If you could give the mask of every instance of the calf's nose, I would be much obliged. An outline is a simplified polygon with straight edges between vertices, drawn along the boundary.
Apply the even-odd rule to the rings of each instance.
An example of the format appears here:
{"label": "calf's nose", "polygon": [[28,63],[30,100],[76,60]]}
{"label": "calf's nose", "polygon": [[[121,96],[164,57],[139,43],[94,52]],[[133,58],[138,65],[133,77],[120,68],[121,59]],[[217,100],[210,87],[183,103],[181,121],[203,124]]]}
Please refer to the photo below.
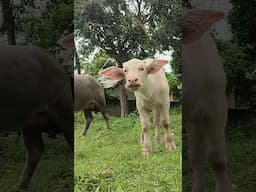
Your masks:
{"label": "calf's nose", "polygon": [[136,84],[138,82],[138,78],[133,78],[135,79],[128,79],[128,82],[131,84]]}

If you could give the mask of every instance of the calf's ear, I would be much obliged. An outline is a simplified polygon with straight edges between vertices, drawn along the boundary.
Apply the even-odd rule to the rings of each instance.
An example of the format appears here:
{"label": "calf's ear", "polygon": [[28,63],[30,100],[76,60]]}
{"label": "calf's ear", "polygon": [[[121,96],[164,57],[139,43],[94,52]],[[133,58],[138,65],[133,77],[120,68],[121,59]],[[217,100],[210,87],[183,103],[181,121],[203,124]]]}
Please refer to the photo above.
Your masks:
{"label": "calf's ear", "polygon": [[167,60],[153,60],[148,66],[147,64],[146,70],[147,68],[147,73],[150,74],[154,74],[158,72],[163,66],[169,63],[169,61]]}
{"label": "calf's ear", "polygon": [[109,67],[99,72],[100,75],[107,77],[114,80],[120,80],[124,79],[124,74],[122,69],[115,66],[110,66],[112,67]]}
{"label": "calf's ear", "polygon": [[72,33],[64,37],[59,39],[57,43],[63,47],[64,48],[72,48],[74,45],[74,34]]}
{"label": "calf's ear", "polygon": [[183,44],[191,44],[197,40],[200,39],[203,34],[215,23],[224,18],[225,14],[223,12],[214,10],[200,9],[192,9],[184,14],[182,17],[181,24],[182,32]]}

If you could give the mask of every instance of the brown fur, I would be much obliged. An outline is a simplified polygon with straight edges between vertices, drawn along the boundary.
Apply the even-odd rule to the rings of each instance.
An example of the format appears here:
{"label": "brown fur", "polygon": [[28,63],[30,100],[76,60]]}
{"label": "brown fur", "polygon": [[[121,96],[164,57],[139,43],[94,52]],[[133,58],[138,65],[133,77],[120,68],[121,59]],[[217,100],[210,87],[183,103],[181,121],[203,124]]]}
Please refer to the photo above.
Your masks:
{"label": "brown fur", "polygon": [[0,128],[6,130],[13,128],[21,129],[27,151],[27,159],[25,167],[20,180],[16,187],[21,188],[28,187],[30,181],[34,171],[40,159],[43,149],[43,143],[41,133],[46,131],[52,134],[63,133],[67,140],[71,148],[73,148],[73,106],[72,97],[69,79],[63,67],[55,62],[54,60],[39,48],[22,46],[1,46],[0,49],[0,108]]}

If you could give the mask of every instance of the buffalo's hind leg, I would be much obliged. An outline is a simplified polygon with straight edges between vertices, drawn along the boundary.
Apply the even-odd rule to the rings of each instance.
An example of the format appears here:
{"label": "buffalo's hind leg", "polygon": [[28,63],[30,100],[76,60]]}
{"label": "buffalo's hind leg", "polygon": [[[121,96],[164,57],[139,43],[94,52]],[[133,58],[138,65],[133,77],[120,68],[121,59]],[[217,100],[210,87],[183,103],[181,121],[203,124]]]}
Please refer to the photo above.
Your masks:
{"label": "buffalo's hind leg", "polygon": [[40,130],[35,126],[28,126],[23,129],[22,134],[24,139],[24,143],[26,148],[27,156],[25,167],[24,166],[23,172],[17,185],[10,191],[21,191],[28,188],[30,182],[34,172],[37,166],[42,154],[44,149],[43,142]]}
{"label": "buffalo's hind leg", "polygon": [[74,120],[73,118],[67,121],[62,121],[66,123],[66,126],[63,126],[62,131],[64,136],[70,147],[72,154],[74,150]]}
{"label": "buffalo's hind leg", "polygon": [[103,111],[101,112],[104,119],[106,123],[107,127],[107,128],[110,132],[112,130],[109,123],[109,118],[107,116],[105,111]]}
{"label": "buffalo's hind leg", "polygon": [[84,109],[84,116],[86,120],[86,122],[84,126],[83,131],[82,130],[81,135],[86,136],[87,131],[93,119],[92,112],[90,109]]}

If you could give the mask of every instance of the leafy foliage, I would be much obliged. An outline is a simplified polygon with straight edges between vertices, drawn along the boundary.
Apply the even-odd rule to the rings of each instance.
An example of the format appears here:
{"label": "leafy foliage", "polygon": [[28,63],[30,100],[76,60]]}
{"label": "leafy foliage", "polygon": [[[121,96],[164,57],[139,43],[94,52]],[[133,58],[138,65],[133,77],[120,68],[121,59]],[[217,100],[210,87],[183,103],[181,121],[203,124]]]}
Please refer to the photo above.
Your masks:
{"label": "leafy foliage", "polygon": [[[173,47],[175,50],[179,43],[179,34],[178,20],[180,12],[181,3],[177,0],[166,1],[156,0],[133,0],[129,1],[123,0],[100,0],[96,1],[88,1],[87,3],[83,3],[80,5],[85,7],[81,13],[81,7],[76,6],[75,15],[78,16],[75,28],[78,33],[84,38],[82,52],[89,56],[95,49],[99,49],[107,54],[111,58],[115,59],[121,68],[123,62],[133,58],[139,58],[141,59],[154,56],[157,51],[171,50]],[[125,108],[125,94],[120,94],[120,99],[123,112]]]}
{"label": "leafy foliage", "polygon": [[[143,58],[153,56],[156,50],[169,50],[171,46],[175,46],[177,43],[177,31],[177,27],[171,28],[170,25],[177,22],[177,5],[178,5],[177,1],[168,1],[168,3],[160,1],[150,1],[136,0],[128,2],[124,0],[112,1],[114,0],[99,0],[101,1],[87,3],[85,7],[83,17],[84,21],[82,26],[77,26],[76,28],[81,31],[81,34],[87,41],[83,49],[90,49],[91,51],[98,47],[105,51],[109,56],[117,60],[119,64],[133,57]],[[166,16],[166,12],[167,10],[168,16]]]}
{"label": "leafy foliage", "polygon": [[109,58],[109,57],[106,53],[102,52],[98,52],[100,53],[97,53],[94,57],[93,61],[89,64],[86,65],[90,66],[88,68],[90,69],[87,69],[87,73],[91,73],[90,74],[95,76],[99,74],[98,73],[102,67],[102,63],[103,65]]}
{"label": "leafy foliage", "polygon": [[153,39],[155,39],[155,44],[160,46],[157,47],[160,51],[169,50],[172,48],[176,51],[177,50],[179,50],[181,43],[180,41],[181,37],[181,31],[179,23],[181,16],[181,1],[177,0],[164,1],[158,0],[149,0],[150,4],[151,4],[150,15],[149,24]]}
{"label": "leafy foliage", "polygon": [[170,89],[170,92],[173,93],[176,98],[181,99],[181,82],[178,77],[175,73],[166,73],[166,75]]}
{"label": "leafy foliage", "polygon": [[243,1],[235,0],[231,0],[233,7],[229,15],[228,19],[233,35],[233,41],[239,45],[242,49],[246,56],[246,60],[247,64],[245,74],[246,76],[252,78],[247,78],[245,82],[243,82],[243,89],[240,90],[240,93],[243,93],[245,97],[249,100],[249,104],[251,108],[256,109],[256,90],[255,86],[256,82],[255,74],[256,62],[256,38],[255,31],[256,3],[255,1],[247,0]]}
{"label": "leafy foliage", "polygon": [[216,40],[218,49],[222,60],[222,63],[224,66],[227,78],[227,91],[229,91],[233,89],[238,87],[246,80],[246,76],[245,75],[247,70],[248,64],[246,61],[246,57],[242,49],[238,46],[232,43],[225,41],[220,40]]}
{"label": "leafy foliage", "polygon": [[[72,23],[73,19],[73,0],[67,0],[63,1],[59,0],[51,0],[40,2],[33,0],[22,0],[15,2],[10,2],[9,9],[12,9],[15,24],[14,25],[17,38],[22,44],[31,44],[40,46],[44,48],[49,48],[55,46],[57,41],[65,30],[69,31],[73,31],[73,27]],[[1,27],[1,31],[3,34],[6,30],[7,24],[8,23],[4,22]],[[4,5],[2,2],[2,6]]]}
{"label": "leafy foliage", "polygon": [[73,31],[72,29],[73,15],[73,8],[72,4],[59,3],[53,7],[47,9],[42,18],[40,18],[39,23],[41,23],[34,27],[37,35],[38,33],[38,44],[43,47],[50,47],[54,46],[61,35],[64,31]]}
{"label": "leafy foliage", "polygon": [[[73,31],[73,0],[64,0],[66,1],[56,0],[38,1],[34,0],[8,1],[1,0],[1,4],[3,11],[4,22],[2,23],[1,30],[3,34],[7,33],[8,44],[17,44],[38,46],[44,49],[49,53],[55,56],[57,61],[61,63],[65,61],[64,65],[67,71],[71,75],[73,75],[73,50],[65,50],[64,54],[62,50],[57,44],[58,39],[62,36],[63,32],[69,33]],[[11,22],[13,24],[8,24]]]}
{"label": "leafy foliage", "polygon": [[256,7],[256,3],[255,1],[247,0],[243,1],[235,0],[231,0],[233,7],[229,15],[229,23],[231,27],[231,30],[233,34],[233,40],[238,43],[239,47],[240,45],[246,53],[248,57],[248,59],[252,61],[252,62],[255,61],[256,57],[255,58],[256,52],[256,45],[255,24],[255,19],[256,15],[255,11]]}

